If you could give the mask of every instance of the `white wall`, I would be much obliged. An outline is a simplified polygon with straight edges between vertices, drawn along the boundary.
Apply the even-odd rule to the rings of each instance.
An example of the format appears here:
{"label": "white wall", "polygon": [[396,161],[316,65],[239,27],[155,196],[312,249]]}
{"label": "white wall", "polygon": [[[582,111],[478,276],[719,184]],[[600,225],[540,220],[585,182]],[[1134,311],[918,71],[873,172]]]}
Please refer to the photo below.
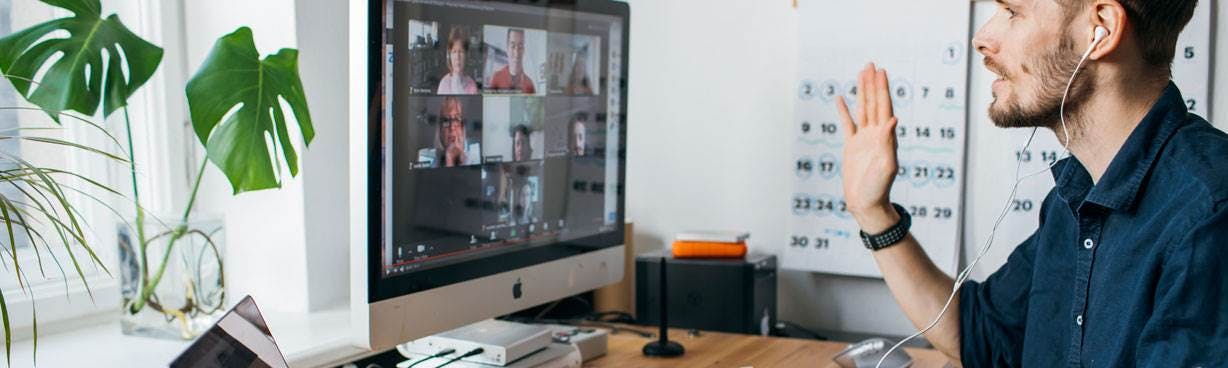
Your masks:
{"label": "white wall", "polygon": [[[790,161],[787,142],[774,137],[784,137],[792,119],[798,39],[796,15],[789,0],[759,1],[713,0],[629,0],[632,13],[628,140],[628,218],[636,223],[635,243],[639,252],[660,248],[675,232],[699,228],[741,228],[752,232],[752,248],[772,249],[765,245],[784,241],[785,228],[781,214],[757,210],[764,203],[782,202],[790,183],[762,180],[777,176]],[[881,280],[783,271],[779,285],[780,318],[818,329],[897,335],[909,334],[914,331]],[[970,157],[1002,140],[1000,132],[977,126],[969,128]],[[969,171],[966,187],[1001,185],[999,180],[982,176]],[[1228,90],[1216,87],[1212,95],[1215,106],[1228,106]],[[968,206],[1001,206],[1000,200],[969,200]],[[996,257],[1004,257],[1015,244],[997,244]],[[1228,86],[1225,74],[1215,74],[1215,86]],[[1216,36],[1216,48],[1228,47],[1228,37]],[[975,244],[963,244],[964,265]],[[1214,14],[1227,15],[1218,5]],[[976,273],[986,276],[992,268]],[[972,84],[985,82],[973,77]],[[978,164],[970,160],[969,169]]]}
{"label": "white wall", "polygon": [[316,130],[316,138],[303,156],[301,176],[303,184],[304,219],[308,304],[310,310],[319,310],[345,303],[349,296],[349,278],[348,145],[348,55],[340,50],[346,50],[348,30],[348,6],[344,1],[328,0],[295,0],[297,19],[311,21],[297,23],[300,58],[300,71]]}
{"label": "white wall", "polygon": [[[228,292],[235,301],[250,293],[265,309],[295,311],[307,309],[307,279],[303,196],[304,190],[301,179],[286,180],[282,189],[246,193],[233,197],[228,181],[214,165],[209,164],[198,201],[198,212],[223,216],[226,228],[226,263]],[[200,1],[184,0],[183,5],[188,78],[198,69],[217,39],[244,25],[252,29],[257,48],[262,56],[272,53],[283,47],[295,48],[297,44],[294,0],[264,0],[260,1],[228,0]],[[187,143],[200,147],[193,135]],[[203,151],[198,151],[195,160],[203,160]],[[283,177],[290,178],[287,171]]]}

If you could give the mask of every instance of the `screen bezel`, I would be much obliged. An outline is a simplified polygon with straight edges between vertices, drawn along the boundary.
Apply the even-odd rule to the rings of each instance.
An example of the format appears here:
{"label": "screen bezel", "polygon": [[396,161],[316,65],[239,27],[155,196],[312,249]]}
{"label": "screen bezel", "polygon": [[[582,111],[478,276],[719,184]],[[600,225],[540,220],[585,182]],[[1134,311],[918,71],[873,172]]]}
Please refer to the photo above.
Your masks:
{"label": "screen bezel", "polygon": [[504,0],[470,0],[478,2],[503,3],[609,15],[619,18],[622,22],[620,73],[616,78],[620,86],[619,114],[606,117],[619,120],[618,174],[617,197],[617,217],[614,230],[582,238],[556,242],[498,255],[384,278],[382,260],[384,236],[384,158],[389,157],[383,150],[383,131],[382,127],[384,82],[385,11],[387,2],[397,0],[369,0],[367,56],[368,64],[367,158],[368,172],[367,230],[368,302],[373,303],[544,263],[580,255],[624,244],[626,151],[629,42],[630,31],[629,4],[607,0],[546,0],[526,1]]}

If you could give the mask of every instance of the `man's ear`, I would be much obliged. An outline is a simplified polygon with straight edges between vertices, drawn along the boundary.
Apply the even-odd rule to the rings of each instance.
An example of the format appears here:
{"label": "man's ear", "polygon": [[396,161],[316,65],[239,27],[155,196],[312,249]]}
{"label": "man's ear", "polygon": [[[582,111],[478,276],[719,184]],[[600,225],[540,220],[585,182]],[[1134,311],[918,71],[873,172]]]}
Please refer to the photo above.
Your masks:
{"label": "man's ear", "polygon": [[1123,6],[1116,0],[1096,0],[1094,4],[1094,11],[1090,15],[1091,19],[1089,19],[1091,27],[1086,36],[1089,41],[1094,40],[1094,30],[1097,26],[1105,28],[1109,33],[1093,48],[1089,56],[1090,60],[1098,60],[1118,50],[1125,39],[1128,23],[1127,13]]}

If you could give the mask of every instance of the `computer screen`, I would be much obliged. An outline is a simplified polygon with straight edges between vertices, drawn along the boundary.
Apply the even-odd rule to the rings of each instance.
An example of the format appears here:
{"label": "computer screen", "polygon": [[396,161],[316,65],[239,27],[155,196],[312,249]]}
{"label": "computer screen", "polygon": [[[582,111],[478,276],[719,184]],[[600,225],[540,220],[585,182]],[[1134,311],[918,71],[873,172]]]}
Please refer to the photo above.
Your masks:
{"label": "computer screen", "polygon": [[563,244],[601,246],[621,245],[624,109],[624,20],[608,14],[586,12],[576,7],[558,7],[487,1],[395,0],[384,2],[382,110],[382,229],[379,254],[379,277],[386,279],[432,275],[399,291],[416,291],[500,270],[487,267],[475,270],[474,259],[506,270],[519,265],[491,261],[503,257],[519,257],[521,266],[567,255],[559,252],[537,252],[534,257],[522,256],[532,249]]}

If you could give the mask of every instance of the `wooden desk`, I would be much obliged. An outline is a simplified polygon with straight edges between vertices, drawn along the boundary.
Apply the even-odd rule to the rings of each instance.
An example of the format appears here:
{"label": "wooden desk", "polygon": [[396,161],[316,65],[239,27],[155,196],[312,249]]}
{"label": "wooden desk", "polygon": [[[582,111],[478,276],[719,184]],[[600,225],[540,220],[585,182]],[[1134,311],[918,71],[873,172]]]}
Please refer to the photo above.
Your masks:
{"label": "wooden desk", "polygon": [[[641,349],[650,339],[627,332],[609,335],[608,354],[584,364],[585,367],[599,368],[686,367],[829,367],[834,368],[838,367],[832,360],[833,356],[849,345],[845,343],[708,332],[704,332],[696,337],[689,336],[685,330],[671,330],[670,338],[685,346],[686,354],[676,358],[650,358],[642,355]],[[948,359],[941,353],[934,350],[906,348],[907,353],[914,358],[913,368],[942,368],[948,363]]]}

